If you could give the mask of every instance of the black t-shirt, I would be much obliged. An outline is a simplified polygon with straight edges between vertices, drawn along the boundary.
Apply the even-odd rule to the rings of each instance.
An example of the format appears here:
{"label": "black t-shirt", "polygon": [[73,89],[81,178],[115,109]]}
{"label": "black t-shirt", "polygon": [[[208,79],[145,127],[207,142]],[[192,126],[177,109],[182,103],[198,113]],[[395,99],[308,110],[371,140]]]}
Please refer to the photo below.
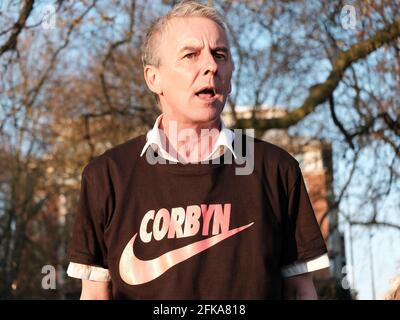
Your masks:
{"label": "black t-shirt", "polygon": [[69,251],[69,261],[108,269],[111,275],[113,298],[118,299],[282,299],[282,283],[281,268],[294,262],[313,259],[327,252],[326,247],[312,208],[297,161],[285,151],[265,141],[254,139],[254,171],[248,175],[237,175],[238,163],[224,164],[222,157],[219,164],[151,164],[140,154],[147,138],[142,135],[123,144],[110,149],[90,162],[83,171],[79,206],[75,222],[73,236]]}

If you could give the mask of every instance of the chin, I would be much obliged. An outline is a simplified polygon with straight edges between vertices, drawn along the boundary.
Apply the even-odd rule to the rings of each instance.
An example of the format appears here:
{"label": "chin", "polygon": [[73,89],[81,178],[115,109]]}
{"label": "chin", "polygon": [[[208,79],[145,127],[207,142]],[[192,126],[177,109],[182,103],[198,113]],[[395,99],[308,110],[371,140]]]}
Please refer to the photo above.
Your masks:
{"label": "chin", "polygon": [[190,115],[190,118],[194,121],[192,122],[204,123],[216,120],[219,118],[222,111],[222,108],[218,108],[211,106],[207,106],[209,107],[204,107],[200,109],[198,109]]}
{"label": "chin", "polygon": [[205,117],[211,120],[215,118],[218,118],[222,112],[224,105],[220,102],[218,101],[213,103],[207,104],[203,104],[199,106],[199,107],[195,109],[197,115]]}

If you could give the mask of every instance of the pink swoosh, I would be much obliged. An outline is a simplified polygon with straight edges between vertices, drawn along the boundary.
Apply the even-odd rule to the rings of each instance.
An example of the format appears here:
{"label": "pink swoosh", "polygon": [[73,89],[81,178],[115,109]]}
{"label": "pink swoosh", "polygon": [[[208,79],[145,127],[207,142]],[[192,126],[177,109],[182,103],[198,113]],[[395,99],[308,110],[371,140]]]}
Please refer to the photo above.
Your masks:
{"label": "pink swoosh", "polygon": [[137,285],[149,282],[155,279],[172,267],[178,264],[226,239],[251,226],[253,223],[230,230],[228,231],[211,237],[168,252],[152,260],[142,260],[136,257],[133,251],[133,245],[138,233],[136,233],[126,246],[121,256],[119,267],[120,276],[124,282],[130,285]]}

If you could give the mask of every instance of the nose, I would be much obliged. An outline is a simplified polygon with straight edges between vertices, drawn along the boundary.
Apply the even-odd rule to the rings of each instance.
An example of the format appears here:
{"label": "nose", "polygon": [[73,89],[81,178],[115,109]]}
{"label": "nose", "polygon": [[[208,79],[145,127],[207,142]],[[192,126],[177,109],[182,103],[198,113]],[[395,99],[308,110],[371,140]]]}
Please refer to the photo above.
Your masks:
{"label": "nose", "polygon": [[204,75],[208,75],[210,73],[214,75],[218,72],[218,65],[215,60],[213,55],[210,53],[208,53],[205,58],[204,63],[204,69],[203,73]]}

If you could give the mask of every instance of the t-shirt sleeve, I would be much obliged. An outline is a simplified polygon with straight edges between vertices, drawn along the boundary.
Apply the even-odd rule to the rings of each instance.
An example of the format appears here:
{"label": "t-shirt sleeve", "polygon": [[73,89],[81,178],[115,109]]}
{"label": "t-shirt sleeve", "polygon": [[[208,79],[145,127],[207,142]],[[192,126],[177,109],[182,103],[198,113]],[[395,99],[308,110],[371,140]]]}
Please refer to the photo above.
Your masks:
{"label": "t-shirt sleeve", "polygon": [[70,262],[67,271],[67,275],[74,278],[89,280],[93,281],[106,282],[111,281],[111,278],[110,273],[108,269],[104,269],[100,267],[93,266]]}
{"label": "t-shirt sleeve", "polygon": [[287,215],[284,217],[283,226],[283,247],[281,266],[282,267],[298,262],[309,261],[327,253],[326,245],[321,233],[320,228],[317,221],[307,192],[302,174],[298,164],[290,175],[289,181],[293,181],[289,190],[288,197]]}
{"label": "t-shirt sleeve", "polygon": [[68,257],[70,262],[100,267],[108,270],[107,257],[107,251],[104,239],[105,219],[105,213],[106,209],[105,204],[106,198],[105,189],[101,181],[95,178],[94,174],[89,174],[86,167],[82,174],[80,194],[78,206],[73,229],[72,237],[68,252]]}

